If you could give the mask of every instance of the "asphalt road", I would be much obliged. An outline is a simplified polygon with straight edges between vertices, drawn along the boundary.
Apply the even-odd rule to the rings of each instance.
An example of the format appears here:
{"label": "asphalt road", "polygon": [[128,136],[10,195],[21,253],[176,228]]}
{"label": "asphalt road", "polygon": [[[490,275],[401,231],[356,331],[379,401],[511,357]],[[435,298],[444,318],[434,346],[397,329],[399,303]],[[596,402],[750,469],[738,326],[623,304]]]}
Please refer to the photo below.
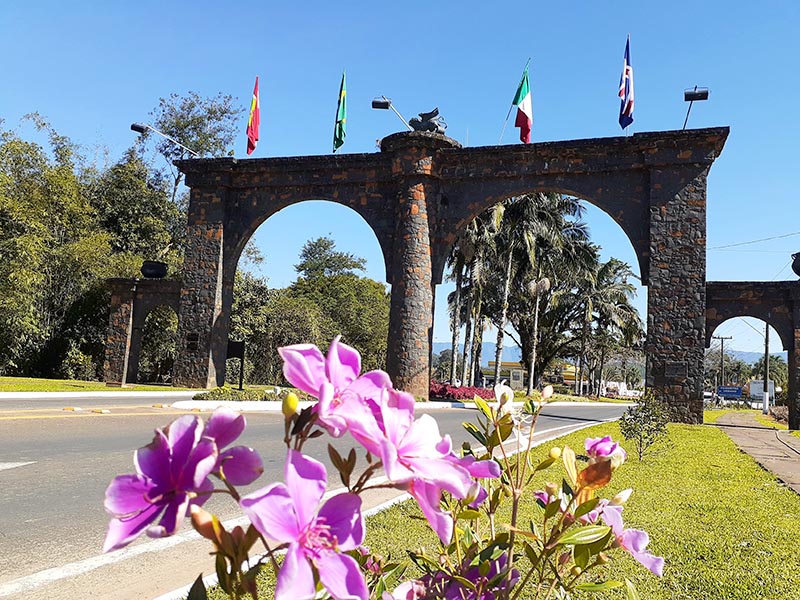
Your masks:
{"label": "asphalt road", "polygon": [[[0,593],[0,597],[23,597],[27,600],[83,597],[88,592],[100,597],[151,599],[190,582],[201,571],[208,573],[214,571],[205,541],[182,541],[194,537],[189,526],[179,538],[154,541],[145,538],[116,553],[100,555],[108,517],[102,507],[105,488],[116,474],[133,472],[132,451],[150,441],[154,430],[182,413],[169,408],[154,408],[140,398],[114,399],[81,400],[82,412],[63,411],[64,400],[42,402],[32,408],[28,402],[0,402]],[[249,413],[247,430],[239,442],[257,448],[265,462],[265,474],[251,489],[281,478],[285,449],[282,443],[283,429],[281,413]],[[624,405],[576,405],[547,407],[538,420],[537,437],[564,433],[575,428],[620,416]],[[457,448],[467,437],[460,424],[475,417],[474,411],[462,409],[432,411],[443,433],[450,433]],[[205,505],[224,520],[242,516],[233,501],[220,495]],[[326,436],[306,449],[327,463]],[[390,498],[386,492],[364,500],[375,504]],[[328,487],[339,487],[338,478],[333,478]]]}

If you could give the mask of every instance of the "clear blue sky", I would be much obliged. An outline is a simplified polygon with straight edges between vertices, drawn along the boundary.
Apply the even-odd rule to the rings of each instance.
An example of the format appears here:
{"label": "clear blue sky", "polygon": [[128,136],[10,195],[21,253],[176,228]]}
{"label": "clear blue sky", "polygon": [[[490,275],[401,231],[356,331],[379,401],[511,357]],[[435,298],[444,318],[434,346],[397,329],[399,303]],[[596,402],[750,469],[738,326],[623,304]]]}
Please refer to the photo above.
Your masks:
{"label": "clear blue sky", "polygon": [[[710,99],[693,107],[689,127],[731,126],[731,136],[708,181],[708,280],[791,280],[790,253],[800,251],[800,226],[796,188],[796,141],[800,136],[797,114],[800,4],[793,2],[566,2],[328,2],[154,1],[124,2],[30,0],[0,4],[2,73],[1,119],[26,137],[35,137],[29,125],[20,125],[20,116],[36,110],[97,160],[115,162],[135,139],[129,123],[146,120],[161,96],[193,90],[203,95],[232,94],[248,108],[255,76],[260,76],[262,119],[261,140],[253,157],[329,154],[341,70],[348,70],[348,137],[340,153],[373,152],[377,140],[404,127],[391,112],[370,109],[371,98],[385,93],[407,118],[438,105],[449,126],[447,134],[470,146],[496,144],[525,62],[530,57],[534,115],[533,141],[619,136],[617,90],[626,36],[630,33],[636,96],[634,132],[679,129],[686,113],[682,90],[695,85],[709,87]],[[289,284],[300,247],[309,238],[331,234],[339,248],[366,257],[372,278],[384,280],[378,246],[373,234],[353,212],[334,205],[316,203],[291,207],[261,226],[255,239],[268,260],[263,270],[274,287]],[[603,246],[605,257],[616,256],[638,268],[630,245],[621,230],[602,212],[591,208],[588,218],[594,240]],[[734,335],[730,348],[755,351],[763,348],[762,324],[735,319],[716,330],[719,335]],[[438,310],[435,340],[449,339],[444,312]],[[724,245],[786,235],[773,241],[728,248]],[[236,156],[245,158],[245,114]],[[508,145],[518,139],[511,123],[502,141]],[[644,314],[646,291],[642,289],[637,304]],[[441,310],[448,289],[438,289]]]}

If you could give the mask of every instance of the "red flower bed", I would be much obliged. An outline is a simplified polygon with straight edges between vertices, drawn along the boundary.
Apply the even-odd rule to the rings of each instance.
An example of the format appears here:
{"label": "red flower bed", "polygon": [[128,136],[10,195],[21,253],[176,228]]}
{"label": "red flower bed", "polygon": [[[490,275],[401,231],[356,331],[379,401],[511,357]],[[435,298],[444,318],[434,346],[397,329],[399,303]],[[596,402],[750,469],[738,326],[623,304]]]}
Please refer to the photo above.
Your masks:
{"label": "red flower bed", "polygon": [[429,398],[443,399],[457,401],[472,400],[476,396],[486,399],[494,399],[494,393],[492,389],[477,387],[469,387],[465,386],[457,387],[446,384],[430,381]]}

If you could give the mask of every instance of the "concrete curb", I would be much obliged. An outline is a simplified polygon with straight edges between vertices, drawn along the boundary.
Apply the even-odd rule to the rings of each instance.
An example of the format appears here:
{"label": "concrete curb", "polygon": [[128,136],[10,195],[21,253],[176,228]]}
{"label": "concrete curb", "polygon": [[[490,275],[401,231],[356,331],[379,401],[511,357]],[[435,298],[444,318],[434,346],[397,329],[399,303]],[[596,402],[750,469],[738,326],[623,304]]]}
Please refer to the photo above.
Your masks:
{"label": "concrete curb", "polygon": [[[278,401],[225,401],[182,400],[171,403],[170,408],[185,410],[211,411],[222,406],[241,412],[277,412],[281,410],[282,403]],[[429,402],[419,402],[415,404],[415,412],[424,412],[460,408],[475,409],[474,403],[452,402],[431,401]],[[592,406],[605,406],[610,403],[596,402],[553,402],[545,406],[573,406],[577,405]],[[301,409],[316,403],[306,401],[298,403]],[[515,402],[514,407],[521,407],[523,403]],[[614,403],[623,406],[629,406],[633,404]]]}
{"label": "concrete curb", "polygon": [[143,398],[156,399],[160,398],[175,399],[191,399],[198,391],[132,391],[96,391],[74,392],[0,392],[0,400],[54,399],[98,399],[121,398]]}

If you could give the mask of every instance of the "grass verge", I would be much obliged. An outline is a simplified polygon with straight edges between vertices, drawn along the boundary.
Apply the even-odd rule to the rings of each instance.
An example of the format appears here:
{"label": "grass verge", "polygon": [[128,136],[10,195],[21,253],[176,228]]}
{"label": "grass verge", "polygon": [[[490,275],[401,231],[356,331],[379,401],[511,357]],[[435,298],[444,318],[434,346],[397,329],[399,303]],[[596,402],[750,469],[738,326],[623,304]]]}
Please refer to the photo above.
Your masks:
{"label": "grass verge", "polygon": [[[616,579],[626,577],[635,582],[641,598],[652,600],[699,600],[709,598],[731,600],[795,600],[800,586],[800,555],[796,551],[796,541],[800,535],[800,498],[737,449],[725,433],[717,428],[672,424],[669,428],[669,441],[652,447],[654,451],[641,462],[633,458],[616,472],[611,483],[602,495],[609,496],[625,488],[633,488],[634,492],[625,509],[626,526],[643,529],[651,535],[650,551],[666,559],[663,579],[653,576],[625,553],[618,553],[609,567],[609,575]],[[404,558],[405,550],[426,546],[433,549],[436,542],[413,503],[408,502],[368,519],[366,542],[374,551],[397,558]],[[534,451],[541,457],[554,445],[568,445],[577,450],[582,449],[584,438],[609,434],[620,440],[619,427],[615,423],[593,427],[561,439]],[[532,491],[541,488],[545,481],[560,481],[561,473],[554,467],[537,477],[525,495],[533,508]],[[273,586],[265,569],[262,586],[263,597],[271,597]],[[624,598],[622,593],[613,591],[596,598]],[[224,599],[217,589],[209,598]],[[628,447],[629,456],[634,457],[633,448]]]}
{"label": "grass verge", "polygon": [[164,385],[137,385],[130,387],[111,387],[102,382],[92,381],[68,380],[10,377],[0,377],[0,392],[66,392],[99,391],[179,391],[186,390],[190,388],[181,388]]}

